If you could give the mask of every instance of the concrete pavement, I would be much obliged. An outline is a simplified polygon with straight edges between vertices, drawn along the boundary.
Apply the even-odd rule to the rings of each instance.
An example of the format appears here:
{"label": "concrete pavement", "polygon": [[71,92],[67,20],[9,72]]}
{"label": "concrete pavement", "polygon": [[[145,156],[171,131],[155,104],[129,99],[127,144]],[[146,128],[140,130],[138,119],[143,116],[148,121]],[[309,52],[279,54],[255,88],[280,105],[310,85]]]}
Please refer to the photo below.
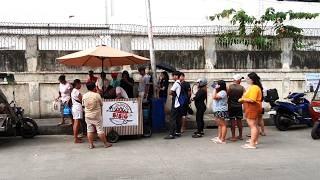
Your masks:
{"label": "concrete pavement", "polygon": [[[310,136],[311,128],[298,128],[285,132],[278,131],[273,127],[267,127],[267,136],[261,138],[261,143],[256,150],[247,150],[239,148],[245,141],[240,141],[223,145],[214,144],[209,140],[216,134],[216,129],[207,129],[205,137],[198,139],[191,138],[192,131],[186,132],[183,137],[173,140],[164,140],[163,137],[167,134],[156,134],[151,138],[125,139],[118,142],[112,148],[106,149],[102,148],[101,142],[96,142],[97,148],[92,150],[87,149],[87,143],[77,144],[72,144],[72,137],[67,135],[39,136],[33,139],[11,138],[0,138],[0,179],[16,180],[41,179],[55,180],[74,179],[98,180],[111,179],[219,179],[270,179],[274,180],[299,179],[318,179],[320,175],[318,154],[320,149],[320,141],[313,141]],[[247,127],[244,132],[247,133]]]}

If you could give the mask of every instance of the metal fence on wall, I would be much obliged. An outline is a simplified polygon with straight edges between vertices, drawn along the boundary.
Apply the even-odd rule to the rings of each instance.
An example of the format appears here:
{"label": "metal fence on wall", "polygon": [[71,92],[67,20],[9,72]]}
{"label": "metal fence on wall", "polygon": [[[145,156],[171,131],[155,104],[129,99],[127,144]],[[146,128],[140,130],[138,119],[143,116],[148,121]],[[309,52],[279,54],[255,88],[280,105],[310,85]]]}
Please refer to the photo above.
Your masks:
{"label": "metal fence on wall", "polygon": [[[149,44],[147,38],[147,27],[139,25],[117,24],[106,25],[104,24],[63,24],[41,23],[16,23],[0,22],[0,50],[26,50],[26,40],[25,36],[34,35],[38,35],[38,46],[39,50],[81,50],[103,44],[119,49],[121,46],[119,36],[129,35],[133,36],[131,47],[132,50],[149,50]],[[220,35],[224,33],[237,30],[237,26],[154,26],[155,46],[156,50],[203,50],[203,37]],[[297,47],[298,50],[315,50],[319,51],[320,47],[317,39],[320,37],[320,29],[311,29],[303,29],[303,33],[305,37]],[[248,39],[242,39],[227,40],[219,39],[218,44],[218,48],[234,48],[236,44],[249,45],[245,48],[256,51],[257,47],[252,46],[253,42]],[[268,40],[268,42],[262,44],[258,49],[265,50],[280,50],[280,45],[278,40]],[[274,35],[273,28],[268,28],[264,35]],[[251,31],[249,26],[248,31]]]}
{"label": "metal fence on wall", "polygon": [[304,38],[300,41],[302,42],[297,42],[296,46],[296,50],[305,51],[320,51],[320,42],[319,38],[314,38],[310,37],[308,38]]}
{"label": "metal fence on wall", "polygon": [[38,45],[39,50],[60,50],[69,51],[78,50],[82,50],[94,47],[98,45],[106,45],[115,48],[120,49],[120,39],[117,37],[113,37],[109,35],[102,35],[98,36],[39,36],[38,39]]}
{"label": "metal fence on wall", "polygon": [[0,35],[0,50],[25,50],[26,46],[26,41],[25,36],[21,35]]}

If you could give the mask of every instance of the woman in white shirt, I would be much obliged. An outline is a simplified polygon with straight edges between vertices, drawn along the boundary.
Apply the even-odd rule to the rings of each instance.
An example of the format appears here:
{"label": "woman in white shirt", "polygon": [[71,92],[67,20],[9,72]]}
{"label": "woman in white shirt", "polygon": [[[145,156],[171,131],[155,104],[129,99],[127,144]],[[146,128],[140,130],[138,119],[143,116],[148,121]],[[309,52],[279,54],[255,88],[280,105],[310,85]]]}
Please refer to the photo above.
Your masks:
{"label": "woman in white shirt", "polygon": [[74,142],[75,143],[80,143],[82,142],[80,138],[78,138],[78,133],[80,125],[80,122],[83,118],[82,98],[82,94],[80,92],[81,86],[81,82],[79,79],[75,79],[73,83],[74,88],[73,89],[71,93],[72,107],[72,114],[74,122],[73,126]]}

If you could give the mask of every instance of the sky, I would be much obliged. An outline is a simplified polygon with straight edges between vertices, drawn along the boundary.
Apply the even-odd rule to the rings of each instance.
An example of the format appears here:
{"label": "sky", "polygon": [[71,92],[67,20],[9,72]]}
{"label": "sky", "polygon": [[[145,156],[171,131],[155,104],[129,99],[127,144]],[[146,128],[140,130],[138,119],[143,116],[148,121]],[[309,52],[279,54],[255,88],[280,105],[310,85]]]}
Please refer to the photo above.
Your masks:
{"label": "sky", "polygon": [[[102,24],[106,23],[106,14],[108,14],[108,22],[115,24],[137,24],[146,25],[146,15],[145,0],[53,0],[1,0],[0,15],[2,22],[33,22],[56,23],[79,23]],[[154,25],[217,25],[228,25],[228,21],[218,21],[212,22],[207,20],[207,16],[220,12],[224,9],[232,8],[237,9],[244,9],[251,15],[259,16],[265,8],[272,7],[278,10],[285,11],[289,10],[309,12],[320,12],[320,3],[285,2],[281,2],[274,0],[151,0],[152,20]],[[301,27],[320,28],[320,18],[308,22],[304,20],[292,23]],[[75,16],[70,19],[69,16]]]}

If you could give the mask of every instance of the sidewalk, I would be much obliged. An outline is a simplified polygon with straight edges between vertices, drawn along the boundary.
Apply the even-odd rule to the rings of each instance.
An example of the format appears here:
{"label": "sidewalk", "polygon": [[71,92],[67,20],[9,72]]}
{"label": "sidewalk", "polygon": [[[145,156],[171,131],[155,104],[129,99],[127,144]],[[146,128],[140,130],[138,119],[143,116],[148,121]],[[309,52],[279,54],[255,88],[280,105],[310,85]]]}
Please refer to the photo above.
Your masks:
{"label": "sidewalk", "polygon": [[[67,134],[71,135],[72,133],[72,127],[67,123],[71,123],[69,119],[68,118],[66,122],[67,124],[66,125],[58,126],[58,122],[59,123],[61,119],[59,118],[50,118],[46,119],[35,119],[39,127],[39,134],[42,135],[63,135]],[[215,128],[216,126],[214,122],[213,121],[213,115],[211,114],[205,114],[204,119],[206,128]],[[196,119],[195,115],[189,115],[187,119],[187,128],[190,129],[195,129],[196,127]],[[274,125],[273,121],[269,119],[269,115],[265,114],[263,118],[264,118],[265,122],[265,125],[268,126]],[[244,126],[246,126],[245,120],[243,120]],[[167,119],[169,118],[168,116]]]}

